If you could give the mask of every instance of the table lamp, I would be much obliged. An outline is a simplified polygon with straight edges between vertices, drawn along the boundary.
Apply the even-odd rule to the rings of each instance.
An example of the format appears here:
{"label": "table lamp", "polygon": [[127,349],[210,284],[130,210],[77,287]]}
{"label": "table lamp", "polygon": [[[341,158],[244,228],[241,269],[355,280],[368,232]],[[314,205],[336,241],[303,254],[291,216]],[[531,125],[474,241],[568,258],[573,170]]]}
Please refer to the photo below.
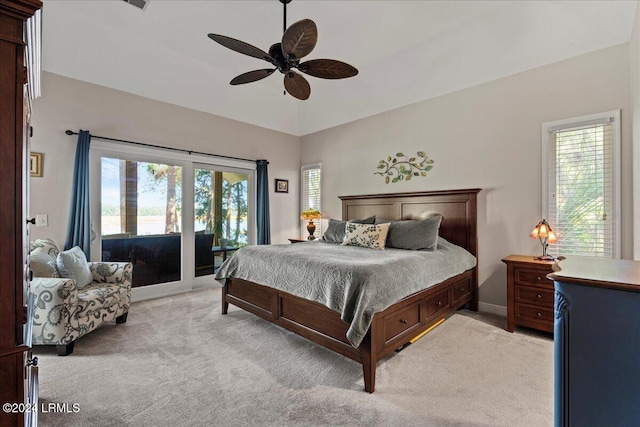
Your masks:
{"label": "table lamp", "polygon": [[542,256],[535,258],[541,260],[547,260],[552,261],[556,259],[552,256],[547,254],[548,243],[556,243],[557,239],[551,228],[545,219],[542,219],[535,227],[530,235],[531,238],[538,238],[542,246],[543,250]]}
{"label": "table lamp", "polygon": [[316,227],[312,220],[320,219],[322,216],[319,210],[313,209],[309,209],[304,211],[303,211],[300,218],[306,221],[308,221],[307,228],[309,235],[307,238],[309,240],[314,240],[315,238],[314,234]]}

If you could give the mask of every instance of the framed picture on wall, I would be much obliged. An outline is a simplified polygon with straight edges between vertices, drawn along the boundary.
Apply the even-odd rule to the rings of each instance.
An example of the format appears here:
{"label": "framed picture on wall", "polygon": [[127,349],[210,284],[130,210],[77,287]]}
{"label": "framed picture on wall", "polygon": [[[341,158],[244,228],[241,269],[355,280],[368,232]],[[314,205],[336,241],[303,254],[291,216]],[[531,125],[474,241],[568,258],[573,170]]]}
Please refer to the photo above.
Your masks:
{"label": "framed picture on wall", "polygon": [[43,153],[31,152],[30,155],[30,177],[43,177],[42,167],[43,169]]}
{"label": "framed picture on wall", "polygon": [[275,179],[275,192],[278,193],[288,193],[288,185],[289,181],[284,179]]}

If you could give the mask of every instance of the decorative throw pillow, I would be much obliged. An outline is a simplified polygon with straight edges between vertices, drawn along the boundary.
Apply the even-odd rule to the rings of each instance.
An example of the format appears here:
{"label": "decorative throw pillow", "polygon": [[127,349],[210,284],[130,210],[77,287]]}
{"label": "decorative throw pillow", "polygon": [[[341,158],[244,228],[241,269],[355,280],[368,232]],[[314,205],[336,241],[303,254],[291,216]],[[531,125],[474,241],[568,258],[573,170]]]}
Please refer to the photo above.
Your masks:
{"label": "decorative throw pillow", "polygon": [[437,248],[439,227],[441,222],[442,216],[439,215],[425,220],[415,220],[393,221],[390,224],[389,230],[386,242],[386,246],[392,248],[415,250],[436,250]]}
{"label": "decorative throw pillow", "polygon": [[[348,221],[344,221],[333,219],[329,219],[328,227],[323,236],[323,240],[334,243],[342,243],[345,235],[345,228]],[[373,216],[363,219],[357,219],[351,220],[352,223],[367,224],[374,224],[375,220],[375,216]]]}
{"label": "decorative throw pillow", "polygon": [[61,277],[66,278],[74,279],[79,290],[80,289],[92,283],[93,277],[85,255],[81,248],[76,246],[68,250],[59,253],[57,257],[57,266]]}
{"label": "decorative throw pillow", "polygon": [[33,273],[34,277],[38,277],[59,278],[60,276],[56,266],[56,259],[59,251],[55,243],[50,239],[38,239],[30,243],[30,248],[29,263],[29,267]]}
{"label": "decorative throw pillow", "polygon": [[385,243],[389,227],[389,223],[383,224],[361,224],[350,222],[348,222],[345,231],[345,236],[341,245],[347,245],[367,247],[381,250],[385,248]]}

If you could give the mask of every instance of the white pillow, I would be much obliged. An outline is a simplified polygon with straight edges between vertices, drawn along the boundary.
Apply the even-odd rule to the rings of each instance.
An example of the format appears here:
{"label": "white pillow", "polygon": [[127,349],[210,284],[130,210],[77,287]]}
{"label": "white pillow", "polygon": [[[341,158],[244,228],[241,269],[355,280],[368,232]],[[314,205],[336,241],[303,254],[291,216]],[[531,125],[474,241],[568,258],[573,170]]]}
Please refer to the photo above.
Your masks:
{"label": "white pillow", "polygon": [[346,246],[348,245],[366,247],[382,250],[385,248],[385,243],[389,228],[390,223],[378,224],[362,224],[347,222],[345,230],[345,236],[341,244]]}
{"label": "white pillow", "polygon": [[58,270],[61,277],[66,278],[74,279],[76,283],[77,288],[80,289],[92,283],[93,277],[85,255],[81,248],[76,246],[68,250],[59,253],[56,261]]}

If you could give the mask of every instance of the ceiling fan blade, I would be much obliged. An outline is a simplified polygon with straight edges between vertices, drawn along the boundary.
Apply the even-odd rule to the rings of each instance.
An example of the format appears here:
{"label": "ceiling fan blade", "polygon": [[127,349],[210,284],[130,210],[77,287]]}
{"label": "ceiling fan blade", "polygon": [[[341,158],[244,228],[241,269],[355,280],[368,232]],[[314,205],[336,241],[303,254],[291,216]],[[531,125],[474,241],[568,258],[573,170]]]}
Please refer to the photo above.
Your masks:
{"label": "ceiling fan blade", "polygon": [[284,75],[284,84],[286,91],[294,97],[301,100],[305,100],[309,98],[311,89],[309,84],[305,78],[301,75],[292,71]]}
{"label": "ceiling fan blade", "polygon": [[270,55],[262,50],[256,47],[242,41],[225,36],[216,34],[211,34],[211,33],[207,36],[214,41],[230,49],[242,54],[261,59],[265,60],[272,63],[274,62]]}
{"label": "ceiling fan blade", "polygon": [[232,85],[237,85],[244,84],[260,80],[267,77],[273,73],[277,69],[259,69],[261,70],[256,70],[241,74],[232,79],[230,83]]}
{"label": "ceiling fan blade", "polygon": [[301,71],[315,77],[327,79],[339,79],[352,77],[358,74],[358,70],[354,67],[344,62],[331,59],[316,59],[308,61],[299,64],[297,68]]}
{"label": "ceiling fan blade", "polygon": [[312,21],[308,19],[303,19],[293,24],[287,29],[282,38],[282,50],[285,56],[293,57],[299,59],[309,54],[314,48],[317,42],[317,37],[318,37],[316,24]]}

